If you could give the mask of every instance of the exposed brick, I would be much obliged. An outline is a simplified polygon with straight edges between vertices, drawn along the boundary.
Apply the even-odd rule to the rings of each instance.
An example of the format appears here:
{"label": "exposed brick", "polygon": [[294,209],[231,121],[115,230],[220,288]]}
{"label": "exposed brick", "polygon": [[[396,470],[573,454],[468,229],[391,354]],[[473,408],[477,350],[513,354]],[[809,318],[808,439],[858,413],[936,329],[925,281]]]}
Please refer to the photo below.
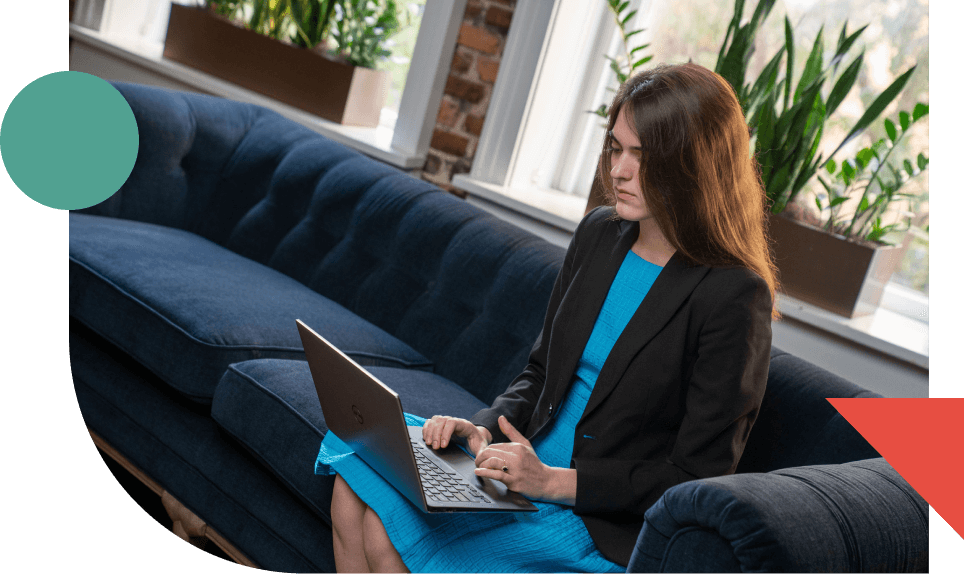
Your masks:
{"label": "exposed brick", "polygon": [[459,116],[459,105],[451,100],[443,97],[437,118],[436,123],[448,127],[454,127],[458,120]]}
{"label": "exposed brick", "polygon": [[465,118],[465,130],[469,133],[475,136],[480,136],[484,121],[484,116],[470,115]]}
{"label": "exposed brick", "polygon": [[458,156],[464,156],[468,145],[468,139],[463,136],[448,132],[443,131],[436,129],[433,134],[431,142],[431,147],[439,150],[443,152]]}
{"label": "exposed brick", "polygon": [[465,19],[469,19],[474,18],[480,14],[482,10],[482,4],[477,0],[470,0],[466,6],[465,15]]}
{"label": "exposed brick", "polygon": [[487,57],[479,57],[477,64],[477,68],[480,80],[487,82],[495,82],[498,73],[499,65],[499,60]]}
{"label": "exposed brick", "polygon": [[477,103],[484,97],[485,91],[484,85],[473,81],[463,79],[450,74],[445,87],[444,93],[467,101],[471,103]]}
{"label": "exposed brick", "polygon": [[441,159],[437,156],[433,154],[427,154],[425,165],[423,167],[423,172],[430,174],[437,174],[441,165]]}
{"label": "exposed brick", "polygon": [[469,25],[463,24],[460,29],[458,43],[464,46],[475,49],[485,53],[495,54],[499,51],[500,39],[497,35],[491,33],[486,30]]}
{"label": "exposed brick", "polygon": [[457,47],[454,54],[451,69],[458,72],[463,73],[468,71],[472,64],[473,54],[465,49]]}
{"label": "exposed brick", "polygon": [[513,11],[494,5],[489,7],[486,13],[485,22],[488,24],[504,29],[508,29],[512,19]]}

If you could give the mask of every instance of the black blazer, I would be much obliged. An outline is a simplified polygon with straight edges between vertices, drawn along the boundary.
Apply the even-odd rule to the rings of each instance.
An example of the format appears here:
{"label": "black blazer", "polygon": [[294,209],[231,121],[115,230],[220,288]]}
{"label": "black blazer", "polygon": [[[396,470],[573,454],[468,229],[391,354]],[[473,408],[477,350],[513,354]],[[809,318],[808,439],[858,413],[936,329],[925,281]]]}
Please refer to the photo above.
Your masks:
{"label": "black blazer", "polygon": [[[584,413],[577,425],[571,465],[577,472],[577,490],[574,512],[582,518],[597,547],[610,560],[626,566],[643,523],[643,514],[668,488],[685,481],[734,473],[761,403],[767,379],[771,339],[771,295],[764,279],[742,267],[714,268],[690,264],[677,252],[667,263],[611,351],[600,372]],[[502,414],[531,441],[545,429],[565,399],[580,358],[609,289],[624,258],[638,237],[638,222],[614,220],[612,207],[592,210],[578,226],[551,294],[544,326],[531,351],[528,365],[491,407],[478,412],[471,421],[488,429],[496,442],[507,442],[496,421]]]}

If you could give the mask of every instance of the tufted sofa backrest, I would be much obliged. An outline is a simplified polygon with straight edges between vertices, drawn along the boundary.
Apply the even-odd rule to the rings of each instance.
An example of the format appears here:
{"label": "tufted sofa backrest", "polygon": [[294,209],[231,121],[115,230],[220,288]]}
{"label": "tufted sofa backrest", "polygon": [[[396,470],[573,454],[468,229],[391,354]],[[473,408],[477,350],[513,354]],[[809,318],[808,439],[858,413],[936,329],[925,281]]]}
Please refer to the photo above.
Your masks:
{"label": "tufted sofa backrest", "polygon": [[524,367],[530,349],[542,325],[550,291],[561,266],[565,250],[521,230],[433,186],[343,146],[264,108],[212,97],[132,84],[114,83],[130,104],[138,123],[140,147],[134,169],[124,186],[110,199],[86,211],[93,214],[143,221],[187,230],[288,275],[403,340],[435,363],[435,372],[458,383],[488,404]]}
{"label": "tufted sofa backrest", "polygon": [[805,360],[774,347],[772,351],[767,386],[759,416],[752,429],[736,472],[767,472],[778,469],[809,465],[836,464],[880,456],[852,426],[836,411],[826,398],[867,398],[879,396]]}

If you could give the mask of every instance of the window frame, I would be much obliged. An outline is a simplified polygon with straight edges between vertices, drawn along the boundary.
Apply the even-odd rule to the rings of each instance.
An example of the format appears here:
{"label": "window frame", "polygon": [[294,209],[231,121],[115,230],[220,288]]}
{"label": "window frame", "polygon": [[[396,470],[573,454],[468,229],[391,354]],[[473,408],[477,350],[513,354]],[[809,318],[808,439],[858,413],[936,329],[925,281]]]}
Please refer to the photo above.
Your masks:
{"label": "window frame", "polygon": [[[114,79],[169,85],[172,81],[185,87],[233,99],[257,104],[274,110],[328,137],[403,169],[420,169],[424,164],[430,145],[431,137],[468,0],[426,0],[422,18],[394,129],[345,126],[325,120],[240,87],[163,59],[155,40],[116,30],[116,10],[123,10],[122,5],[114,0],[104,0],[99,31],[70,23],[71,38],[85,43],[84,62],[90,65],[91,49],[117,61],[99,68],[117,75]],[[171,4],[194,4],[183,0],[160,0],[168,7],[158,6],[158,13],[164,14]],[[74,54],[72,49],[71,63],[73,68]]]}
{"label": "window frame", "polygon": [[[456,175],[452,180],[453,186],[469,194],[469,200],[557,244],[566,245],[579,220],[560,215],[558,208],[551,211],[527,199],[526,194],[547,198],[564,192],[545,189],[520,190],[511,188],[509,181],[529,114],[529,106],[533,96],[562,0],[520,3],[515,13],[504,53],[499,80],[496,84],[471,171],[467,174]],[[888,282],[881,308],[927,324],[929,320],[929,297]],[[649,0],[641,0],[640,12],[643,19],[648,19],[651,4]]]}

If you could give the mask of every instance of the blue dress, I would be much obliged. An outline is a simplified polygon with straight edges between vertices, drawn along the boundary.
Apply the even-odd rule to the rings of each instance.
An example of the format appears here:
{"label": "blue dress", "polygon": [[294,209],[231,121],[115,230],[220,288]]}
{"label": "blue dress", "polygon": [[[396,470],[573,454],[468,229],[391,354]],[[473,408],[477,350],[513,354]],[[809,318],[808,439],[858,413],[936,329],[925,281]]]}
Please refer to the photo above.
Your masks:
{"label": "blue dress", "polygon": [[[394,546],[411,572],[624,572],[625,568],[606,559],[595,546],[582,521],[569,506],[533,501],[539,512],[497,514],[493,513],[427,514],[416,508],[361,460],[332,432],[328,432],[322,443],[315,467],[316,474],[340,474],[358,496],[378,514]],[[532,446],[542,462],[549,466],[569,468],[573,449],[575,426],[582,415],[599,372],[613,346],[662,269],[629,251],[614,280],[580,360],[570,391],[549,431],[536,438]],[[406,424],[420,426],[426,420],[406,413]]]}

